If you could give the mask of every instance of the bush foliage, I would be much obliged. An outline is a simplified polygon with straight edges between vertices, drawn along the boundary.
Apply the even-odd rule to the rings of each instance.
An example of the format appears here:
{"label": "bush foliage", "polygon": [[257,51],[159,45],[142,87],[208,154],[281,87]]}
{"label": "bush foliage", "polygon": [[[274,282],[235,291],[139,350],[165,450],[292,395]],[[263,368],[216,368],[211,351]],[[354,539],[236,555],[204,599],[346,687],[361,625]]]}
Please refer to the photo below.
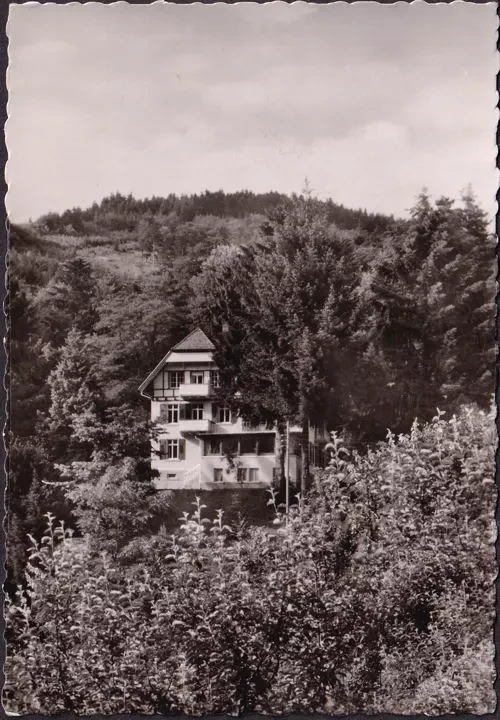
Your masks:
{"label": "bush foliage", "polygon": [[48,516],[48,527],[40,544],[33,540],[27,572],[27,586],[8,607],[8,652],[4,698],[7,709],[22,712],[130,713],[175,713],[310,712],[484,713],[493,711],[494,538],[494,462],[495,428],[492,415],[467,407],[447,421],[440,412],[431,423],[389,440],[365,455],[349,454],[337,436],[331,466],[317,474],[311,494],[292,509],[288,523],[281,513],[272,528],[227,527],[221,512],[215,519],[205,518],[200,503],[175,535],[161,534],[138,543],[131,567],[116,563],[105,552],[96,557],[94,550]]}

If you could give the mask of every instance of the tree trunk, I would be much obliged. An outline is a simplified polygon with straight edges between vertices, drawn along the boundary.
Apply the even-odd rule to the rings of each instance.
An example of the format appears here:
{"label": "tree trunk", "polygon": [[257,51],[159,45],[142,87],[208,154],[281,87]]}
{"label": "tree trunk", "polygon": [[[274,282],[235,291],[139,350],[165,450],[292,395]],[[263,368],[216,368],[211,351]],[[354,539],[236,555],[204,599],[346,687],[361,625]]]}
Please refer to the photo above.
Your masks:
{"label": "tree trunk", "polygon": [[278,483],[278,496],[279,502],[284,502],[286,493],[286,470],[285,466],[286,458],[286,448],[287,442],[286,425],[281,421],[277,423],[276,432],[275,457],[276,480]]}
{"label": "tree trunk", "polygon": [[302,407],[300,415],[301,433],[301,496],[305,497],[310,485],[310,468],[309,445],[309,419],[304,407]]}

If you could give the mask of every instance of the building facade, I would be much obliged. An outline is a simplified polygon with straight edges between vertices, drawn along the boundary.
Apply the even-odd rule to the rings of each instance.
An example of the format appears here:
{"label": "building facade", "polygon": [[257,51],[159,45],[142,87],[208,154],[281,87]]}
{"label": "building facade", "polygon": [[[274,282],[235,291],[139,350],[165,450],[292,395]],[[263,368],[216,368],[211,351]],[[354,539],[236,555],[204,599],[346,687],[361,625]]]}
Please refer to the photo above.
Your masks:
{"label": "building facade", "polygon": [[[276,432],[273,426],[251,425],[235,412],[217,402],[216,395],[219,384],[218,370],[213,358],[214,345],[201,329],[197,329],[173,347],[139,387],[141,394],[151,402],[151,419],[157,429],[152,444],[151,465],[160,473],[155,482],[158,489],[209,489],[242,487],[253,488],[266,488],[272,483],[276,464]],[[298,442],[299,428],[293,426],[290,430],[289,453],[289,477],[292,485],[300,482],[300,457]],[[313,461],[320,455],[323,439],[315,429],[310,429],[310,441]]]}

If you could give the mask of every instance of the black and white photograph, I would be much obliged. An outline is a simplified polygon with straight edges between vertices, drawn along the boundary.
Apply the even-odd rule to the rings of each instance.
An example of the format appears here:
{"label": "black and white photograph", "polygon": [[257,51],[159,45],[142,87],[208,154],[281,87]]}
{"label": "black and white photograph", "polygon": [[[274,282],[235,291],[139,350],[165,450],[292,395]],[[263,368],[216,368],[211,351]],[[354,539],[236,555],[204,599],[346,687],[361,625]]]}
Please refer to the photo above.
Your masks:
{"label": "black and white photograph", "polygon": [[495,711],[496,468],[495,337],[497,170],[497,4],[469,2],[368,3],[22,3],[9,5],[6,146],[8,393],[7,451],[4,709],[8,715],[55,715],[287,716],[487,714]]}

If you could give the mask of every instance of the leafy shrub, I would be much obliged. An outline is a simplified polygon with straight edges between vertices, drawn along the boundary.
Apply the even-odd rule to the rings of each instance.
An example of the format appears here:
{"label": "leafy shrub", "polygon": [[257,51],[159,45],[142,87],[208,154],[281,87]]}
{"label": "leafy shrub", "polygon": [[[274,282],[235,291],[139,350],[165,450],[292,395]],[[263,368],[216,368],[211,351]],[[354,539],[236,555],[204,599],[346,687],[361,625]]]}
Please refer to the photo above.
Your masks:
{"label": "leafy shrub", "polygon": [[494,481],[494,418],[474,409],[465,409],[447,422],[439,412],[430,424],[387,442],[364,456],[348,454],[337,437],[331,467],[319,473],[310,497],[293,508],[287,525],[281,515],[273,527],[226,527],[221,511],[213,521],[204,517],[200,502],[172,537],[164,533],[134,545],[134,564],[126,569],[104,553],[96,560],[86,543],[76,543],[64,527],[55,527],[52,515],[42,544],[33,543],[27,577],[29,590],[8,607],[8,624],[5,702],[10,711],[51,713],[69,710],[80,714],[132,712],[189,714],[259,712],[404,713],[492,712],[494,705],[493,679]]}

